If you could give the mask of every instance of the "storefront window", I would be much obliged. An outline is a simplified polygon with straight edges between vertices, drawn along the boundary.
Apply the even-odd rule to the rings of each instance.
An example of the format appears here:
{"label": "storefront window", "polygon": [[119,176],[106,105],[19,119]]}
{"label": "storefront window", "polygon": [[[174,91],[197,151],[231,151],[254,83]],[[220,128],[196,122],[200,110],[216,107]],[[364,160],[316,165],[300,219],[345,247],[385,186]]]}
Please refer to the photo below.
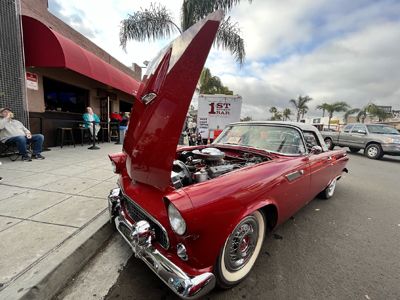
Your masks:
{"label": "storefront window", "polygon": [[63,112],[84,113],[86,108],[88,104],[89,95],[89,91],[66,83],[43,77],[44,94],[46,111],[59,111]]}
{"label": "storefront window", "polygon": [[119,104],[120,106],[120,112],[131,112],[132,108],[132,106],[133,104],[123,100],[120,100]]}

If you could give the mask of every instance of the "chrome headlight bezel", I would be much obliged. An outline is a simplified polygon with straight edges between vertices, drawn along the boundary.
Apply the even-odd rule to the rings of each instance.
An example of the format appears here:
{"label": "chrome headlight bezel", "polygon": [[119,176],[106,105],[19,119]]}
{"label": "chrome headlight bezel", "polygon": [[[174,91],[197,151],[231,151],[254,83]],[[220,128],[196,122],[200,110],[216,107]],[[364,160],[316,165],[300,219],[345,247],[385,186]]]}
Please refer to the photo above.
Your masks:
{"label": "chrome headlight bezel", "polygon": [[171,203],[169,203],[168,208],[168,216],[170,224],[172,229],[176,234],[181,235],[185,234],[186,230],[186,223],[185,221],[176,207]]}

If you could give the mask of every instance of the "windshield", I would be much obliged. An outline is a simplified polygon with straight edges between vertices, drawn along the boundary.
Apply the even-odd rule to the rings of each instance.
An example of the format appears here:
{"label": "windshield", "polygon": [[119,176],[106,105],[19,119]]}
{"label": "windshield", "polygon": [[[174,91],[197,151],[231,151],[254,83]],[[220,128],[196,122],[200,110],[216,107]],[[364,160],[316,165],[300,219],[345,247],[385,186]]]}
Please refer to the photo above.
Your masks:
{"label": "windshield", "polygon": [[394,128],[389,126],[379,125],[366,125],[370,133],[383,134],[388,134],[399,135],[400,133]]}
{"label": "windshield", "polygon": [[304,143],[298,130],[290,127],[267,125],[239,124],[237,125],[233,125],[226,128],[213,143],[214,144],[238,145],[258,148],[266,151],[290,155],[296,155],[305,153]]}

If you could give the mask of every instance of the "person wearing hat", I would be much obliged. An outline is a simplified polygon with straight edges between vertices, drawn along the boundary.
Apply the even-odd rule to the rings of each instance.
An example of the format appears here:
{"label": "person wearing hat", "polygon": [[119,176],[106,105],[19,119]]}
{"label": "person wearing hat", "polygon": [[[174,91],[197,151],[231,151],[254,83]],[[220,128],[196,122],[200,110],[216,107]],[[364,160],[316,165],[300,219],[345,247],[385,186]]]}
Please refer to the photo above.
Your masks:
{"label": "person wearing hat", "polygon": [[31,143],[33,151],[32,158],[37,159],[42,159],[46,158],[41,155],[44,138],[43,134],[32,134],[20,121],[13,119],[14,116],[10,108],[4,108],[0,110],[0,142],[5,143],[15,143],[21,156],[23,161],[31,161],[31,157],[29,155],[27,151],[27,144]]}

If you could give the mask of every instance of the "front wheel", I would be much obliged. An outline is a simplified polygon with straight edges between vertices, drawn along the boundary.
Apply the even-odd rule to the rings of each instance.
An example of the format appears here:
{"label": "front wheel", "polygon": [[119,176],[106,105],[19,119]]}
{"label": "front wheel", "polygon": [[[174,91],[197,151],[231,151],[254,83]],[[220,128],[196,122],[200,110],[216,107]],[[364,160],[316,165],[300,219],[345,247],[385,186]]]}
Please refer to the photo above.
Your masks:
{"label": "front wheel", "polygon": [[241,220],[239,223],[228,237],[220,254],[217,261],[215,271],[218,286],[224,289],[230,288],[241,282],[250,272],[260,252],[264,238],[266,229],[266,223],[264,215],[259,211],[255,211],[255,212]]}
{"label": "front wheel", "polygon": [[369,158],[372,159],[379,159],[383,156],[383,152],[381,146],[378,144],[370,144],[365,148],[364,155]]}

